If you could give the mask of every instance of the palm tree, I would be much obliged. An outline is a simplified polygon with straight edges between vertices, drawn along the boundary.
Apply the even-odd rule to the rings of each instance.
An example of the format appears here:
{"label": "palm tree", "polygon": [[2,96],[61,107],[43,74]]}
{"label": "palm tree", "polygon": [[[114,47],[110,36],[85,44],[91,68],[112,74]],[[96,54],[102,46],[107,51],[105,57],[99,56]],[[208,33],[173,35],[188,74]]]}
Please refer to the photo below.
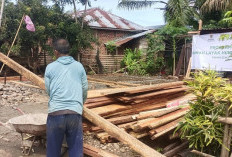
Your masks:
{"label": "palm tree", "polygon": [[[209,12],[214,10],[218,11],[222,11],[231,7],[232,5],[232,1],[230,0],[205,0],[205,1],[201,8],[201,11],[205,12]],[[199,1],[201,0],[197,0]]]}
{"label": "palm tree", "polygon": [[147,1],[149,0],[140,0],[142,1],[136,0],[122,0],[120,1],[119,2],[118,7],[121,8],[132,9],[130,10],[136,9],[140,9],[150,7],[155,4],[160,3],[162,3],[166,5],[167,3],[165,1],[157,0],[149,1],[151,0]]}
{"label": "palm tree", "polygon": [[188,18],[191,13],[189,5],[189,0],[168,0],[168,2],[155,0],[151,1],[144,0],[140,1],[136,0],[121,0],[119,4],[118,3],[118,7],[122,8],[131,9],[140,9],[150,7],[155,4],[160,3],[165,4],[165,7],[163,8],[158,8],[164,10],[164,13],[165,19],[169,24],[173,24],[175,26],[183,26],[187,24],[188,20]]}

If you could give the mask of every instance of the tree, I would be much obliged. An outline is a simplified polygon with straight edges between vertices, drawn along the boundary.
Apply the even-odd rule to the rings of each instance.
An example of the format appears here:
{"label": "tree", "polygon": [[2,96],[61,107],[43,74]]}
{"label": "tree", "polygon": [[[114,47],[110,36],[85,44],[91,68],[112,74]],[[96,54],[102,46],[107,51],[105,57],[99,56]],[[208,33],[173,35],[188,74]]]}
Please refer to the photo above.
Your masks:
{"label": "tree", "polygon": [[[228,9],[232,6],[232,1],[230,0],[205,0],[205,1],[202,6],[201,9],[202,11],[207,12],[216,11],[220,11]],[[199,1],[201,0],[197,0]]]}
{"label": "tree", "polygon": [[162,3],[166,5],[167,3],[165,1],[153,0],[152,1],[144,0],[140,1],[136,0],[123,0],[119,1],[118,7],[122,8],[131,9],[131,10],[136,9],[140,9],[150,7],[155,4],[160,3]]}
{"label": "tree", "polygon": [[[90,0],[51,0],[62,7],[62,10],[66,4],[69,4],[73,5],[74,9],[74,15],[76,23],[78,22],[77,17],[78,19],[77,14],[76,3],[82,3],[80,4],[85,5],[85,12],[87,8],[87,3],[91,8],[91,4]],[[82,22],[82,27],[83,25],[83,20]]]}
{"label": "tree", "polygon": [[165,13],[164,12],[166,22],[174,26],[183,26],[187,24],[190,16],[191,14],[191,10],[189,6],[189,0],[169,0],[168,2],[162,1],[158,1],[156,0],[152,1],[142,0],[144,1],[130,0],[121,0],[118,6],[122,8],[133,9],[139,9],[149,7],[158,3],[166,4],[165,5],[165,7],[159,9],[163,9]]}
{"label": "tree", "polygon": [[15,45],[12,50],[12,54],[20,56],[24,56],[28,58],[28,64],[35,72],[37,67],[37,63],[39,62],[38,57],[39,53],[43,51],[51,52],[51,48],[47,43],[49,38],[63,38],[67,39],[70,43],[71,47],[71,55],[75,56],[84,49],[91,47],[91,43],[96,41],[89,27],[85,24],[82,30],[81,27],[80,22],[76,23],[74,19],[69,15],[63,13],[63,9],[59,5],[55,4],[51,7],[47,6],[42,0],[21,0],[18,4],[14,5],[13,3],[6,3],[4,15],[3,26],[0,30],[1,33],[0,38],[0,48],[1,52],[7,52],[11,43],[13,39],[20,20],[24,14],[29,15],[34,23],[36,28],[36,32],[30,32],[25,29],[25,25],[23,25],[20,31]]}

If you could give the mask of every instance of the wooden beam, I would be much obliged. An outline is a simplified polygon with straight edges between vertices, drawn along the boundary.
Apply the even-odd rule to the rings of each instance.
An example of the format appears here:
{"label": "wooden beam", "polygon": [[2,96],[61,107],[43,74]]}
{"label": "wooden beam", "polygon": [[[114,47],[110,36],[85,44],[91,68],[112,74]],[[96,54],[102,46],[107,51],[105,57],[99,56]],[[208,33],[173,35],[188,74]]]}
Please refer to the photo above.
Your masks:
{"label": "wooden beam", "polygon": [[[105,130],[108,133],[120,141],[126,144],[134,150],[140,154],[145,157],[164,157],[162,154],[149,147],[140,141],[130,135],[121,129],[109,122],[92,111],[84,106],[83,107],[83,116],[91,122]],[[35,84],[39,86],[40,88],[45,89],[45,83],[43,79],[39,77],[11,59],[4,55],[5,54],[0,53],[0,61],[10,67],[17,72],[24,76]]]}
{"label": "wooden beam", "polygon": [[[232,118],[230,117],[218,117],[217,122],[223,123],[227,124],[232,125]],[[210,115],[206,115],[206,117],[212,118],[212,116]]]}

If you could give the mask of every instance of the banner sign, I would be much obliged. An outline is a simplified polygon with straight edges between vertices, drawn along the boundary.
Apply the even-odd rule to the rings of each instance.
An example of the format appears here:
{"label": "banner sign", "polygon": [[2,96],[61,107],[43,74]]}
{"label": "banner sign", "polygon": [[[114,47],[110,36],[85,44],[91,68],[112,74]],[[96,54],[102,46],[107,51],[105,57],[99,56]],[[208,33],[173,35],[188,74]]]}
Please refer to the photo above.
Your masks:
{"label": "banner sign", "polygon": [[195,35],[193,36],[192,49],[192,64],[191,68],[193,69],[197,69],[204,70],[209,69],[219,71],[232,71],[232,32],[227,33],[210,34],[204,35]]}

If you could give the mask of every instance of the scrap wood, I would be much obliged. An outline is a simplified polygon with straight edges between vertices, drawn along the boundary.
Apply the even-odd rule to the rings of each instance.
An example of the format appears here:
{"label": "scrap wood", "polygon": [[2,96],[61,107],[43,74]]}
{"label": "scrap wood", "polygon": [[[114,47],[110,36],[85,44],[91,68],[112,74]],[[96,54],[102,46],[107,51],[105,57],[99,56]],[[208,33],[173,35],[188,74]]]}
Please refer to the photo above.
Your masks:
{"label": "scrap wood", "polygon": [[175,86],[179,86],[184,85],[184,82],[182,81],[176,81],[178,82],[174,82],[166,83],[158,84],[150,86],[146,86],[146,87],[141,86],[140,89],[138,86],[137,90],[135,87],[134,89],[125,91],[127,94],[134,94],[136,93],[149,91],[158,90],[171,87]]}
{"label": "scrap wood", "polygon": [[90,98],[102,96],[108,96],[116,94],[133,94],[137,93],[146,92],[154,90],[158,90],[174,86],[180,86],[184,85],[184,83],[183,81],[180,81],[176,82],[166,83],[151,85],[147,85],[135,87],[120,88],[112,89],[105,89],[95,90],[89,91],[88,96],[88,98]]}
{"label": "scrap wood", "polygon": [[[218,117],[217,122],[223,123],[227,124],[232,125],[232,118],[230,117]],[[206,117],[211,118],[213,117],[210,115],[206,115]]]}
{"label": "scrap wood", "polygon": [[117,155],[113,154],[98,148],[92,146],[88,144],[85,144],[84,142],[83,146],[83,150],[84,154],[88,155],[92,157],[118,157]]}
{"label": "scrap wood", "polygon": [[143,99],[153,97],[159,95],[166,94],[170,94],[182,91],[185,91],[189,88],[185,87],[179,87],[181,88],[177,88],[165,90],[157,91],[145,94],[143,94],[136,96],[127,97],[123,96],[125,97],[120,97],[120,100],[125,101],[133,100],[138,99]]}
{"label": "scrap wood", "polygon": [[153,129],[154,128],[165,124],[179,118],[180,117],[186,114],[188,110],[188,107],[181,109],[170,113],[166,115],[156,118],[154,118],[150,120],[143,123],[138,123],[140,124],[135,125],[133,130],[136,131],[142,130],[148,127],[151,129]]}
{"label": "scrap wood", "polygon": [[[143,156],[148,157],[162,157],[164,156],[160,153],[149,147],[143,143],[119,128],[106,120],[100,116],[84,106],[83,107],[83,117],[84,117],[94,124],[99,126],[103,129],[108,133],[120,141],[126,144],[134,150]],[[11,59],[4,55],[5,54],[0,53],[0,61],[2,62],[20,74],[24,76],[31,81],[43,89],[45,89],[45,83],[43,79],[39,77]]]}
{"label": "scrap wood", "polygon": [[187,141],[174,148],[163,154],[166,155],[164,156],[171,157],[176,154],[180,151],[188,147],[188,142]]}
{"label": "scrap wood", "polygon": [[151,137],[152,141],[153,140],[169,132],[174,129],[179,125],[177,124],[174,125],[156,134]]}
{"label": "scrap wood", "polygon": [[131,106],[131,107],[126,109],[122,111],[111,114],[106,115],[105,117],[119,116],[124,115],[132,114],[136,114],[140,112],[145,111],[151,110],[158,109],[166,107],[166,104],[161,102],[159,103],[160,102],[155,103],[157,102],[154,103],[149,105],[143,105],[143,103]]}
{"label": "scrap wood", "polygon": [[158,117],[166,114],[177,110],[181,108],[178,107],[173,107],[169,108],[165,108],[152,110],[141,112],[140,112],[136,118],[139,120],[142,119],[154,117]]}
{"label": "scrap wood", "polygon": [[180,141],[178,141],[173,143],[172,143],[168,145],[164,148],[162,152],[164,153],[168,152],[168,151],[173,149],[175,147],[179,145],[180,145]]}
{"label": "scrap wood", "polygon": [[132,132],[134,131],[129,132],[129,134],[138,139],[149,135],[147,130],[142,131],[144,132],[138,132],[140,133]]}
{"label": "scrap wood", "polygon": [[110,100],[105,100],[107,101],[102,101],[91,103],[84,104],[87,108],[91,109],[92,108],[100,107],[114,103],[116,101]]}
{"label": "scrap wood", "polygon": [[105,115],[117,112],[122,111],[128,108],[128,106],[126,106],[119,104],[110,104],[110,105],[99,107],[91,109],[92,111],[99,115]]}
{"label": "scrap wood", "polygon": [[152,129],[156,127],[169,122],[183,116],[189,111],[189,107],[185,107],[185,108],[178,110],[174,112],[168,114],[159,118],[155,121],[150,124],[149,123],[149,128]]}
{"label": "scrap wood", "polygon": [[153,135],[164,131],[172,127],[177,125],[177,124],[184,119],[180,118],[178,119],[177,119],[164,125],[159,127],[155,129],[153,129],[149,131],[149,135],[153,136]]}
{"label": "scrap wood", "polygon": [[204,157],[216,157],[211,155],[195,150],[191,150],[190,152],[197,155]]}

